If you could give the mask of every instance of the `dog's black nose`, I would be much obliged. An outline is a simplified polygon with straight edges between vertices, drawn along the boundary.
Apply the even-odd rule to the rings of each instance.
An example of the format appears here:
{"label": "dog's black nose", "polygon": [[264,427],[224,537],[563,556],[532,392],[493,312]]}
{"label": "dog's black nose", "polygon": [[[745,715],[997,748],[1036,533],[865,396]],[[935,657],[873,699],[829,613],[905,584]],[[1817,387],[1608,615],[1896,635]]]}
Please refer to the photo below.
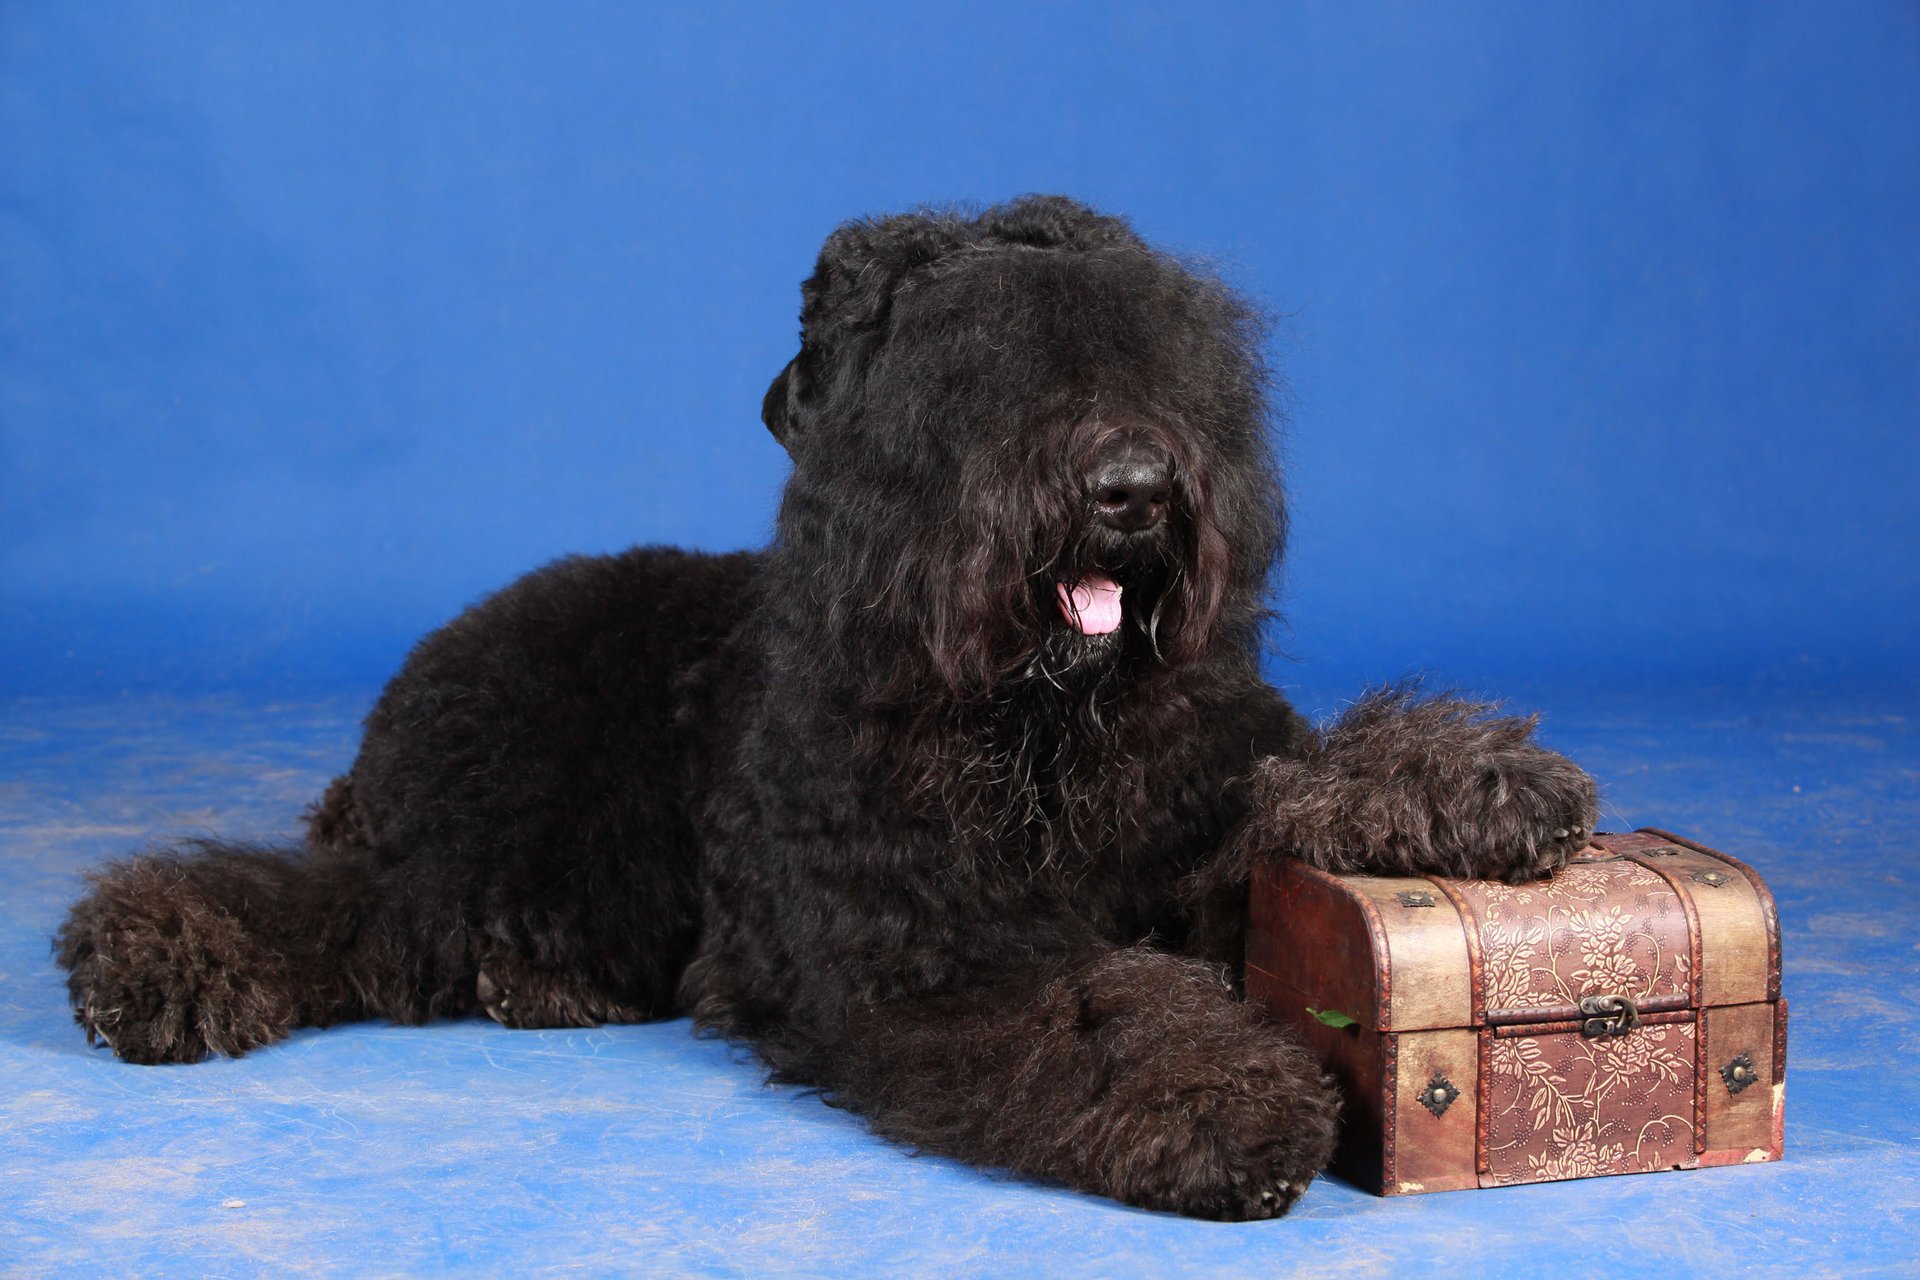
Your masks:
{"label": "dog's black nose", "polygon": [[1138,532],[1152,528],[1164,520],[1172,491],[1173,471],[1170,459],[1162,450],[1137,441],[1121,440],[1103,450],[1087,474],[1093,506],[1100,519],[1111,527],[1126,532]]}

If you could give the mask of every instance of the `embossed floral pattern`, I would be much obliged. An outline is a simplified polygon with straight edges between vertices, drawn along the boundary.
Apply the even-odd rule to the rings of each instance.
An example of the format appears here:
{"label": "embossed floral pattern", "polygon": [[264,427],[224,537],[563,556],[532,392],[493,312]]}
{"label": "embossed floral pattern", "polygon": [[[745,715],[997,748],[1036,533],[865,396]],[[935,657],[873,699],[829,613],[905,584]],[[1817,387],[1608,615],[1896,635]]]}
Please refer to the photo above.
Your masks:
{"label": "embossed floral pattern", "polygon": [[1694,1160],[1693,1107],[1697,1040],[1694,1022],[1642,1026],[1627,1036],[1586,1039],[1575,1031],[1532,1037],[1491,1037],[1488,1047],[1492,1086],[1486,1099],[1488,1181],[1503,1184],[1647,1171],[1689,1164]]}
{"label": "embossed floral pattern", "polygon": [[1690,937],[1684,909],[1673,889],[1658,874],[1633,862],[1571,865],[1548,885],[1508,885],[1484,881],[1460,882],[1459,888],[1477,922],[1482,957],[1485,1006],[1491,1013],[1574,1007],[1585,996],[1617,994],[1640,1000],[1688,992],[1690,984]]}
{"label": "embossed floral pattern", "polygon": [[[1487,1035],[1489,1082],[1485,1152],[1490,1183],[1516,1183],[1658,1169],[1692,1163],[1697,1035],[1693,1021],[1641,1025],[1629,1034],[1588,1039],[1567,1024],[1536,1035]],[[1535,1013],[1566,1020],[1587,996],[1624,995],[1637,1004],[1689,993],[1692,978],[1690,929],[1681,899],[1659,874],[1634,862],[1571,865],[1550,883],[1518,886],[1469,881],[1458,885],[1479,930],[1485,1007],[1491,1017]]]}

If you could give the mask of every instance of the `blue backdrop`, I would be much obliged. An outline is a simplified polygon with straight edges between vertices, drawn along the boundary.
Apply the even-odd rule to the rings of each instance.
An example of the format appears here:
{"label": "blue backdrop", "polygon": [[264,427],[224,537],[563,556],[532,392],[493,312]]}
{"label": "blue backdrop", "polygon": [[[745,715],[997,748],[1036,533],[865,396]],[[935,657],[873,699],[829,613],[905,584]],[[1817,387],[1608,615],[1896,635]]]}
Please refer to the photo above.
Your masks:
{"label": "blue backdrop", "polygon": [[1528,676],[1707,680],[1910,679],[1920,529],[1920,10],[1908,3],[1809,5],[901,5],[39,5],[0,9],[0,689],[12,692],[303,687],[380,678],[424,628],[545,558],[654,540],[726,549],[763,541],[785,458],[756,421],[761,391],[793,350],[797,288],[823,235],[850,214],[1058,190],[1129,215],[1148,236],[1204,256],[1283,314],[1275,352],[1288,378],[1296,536],[1284,603],[1302,672],[1332,682],[1426,666],[1470,683]]}

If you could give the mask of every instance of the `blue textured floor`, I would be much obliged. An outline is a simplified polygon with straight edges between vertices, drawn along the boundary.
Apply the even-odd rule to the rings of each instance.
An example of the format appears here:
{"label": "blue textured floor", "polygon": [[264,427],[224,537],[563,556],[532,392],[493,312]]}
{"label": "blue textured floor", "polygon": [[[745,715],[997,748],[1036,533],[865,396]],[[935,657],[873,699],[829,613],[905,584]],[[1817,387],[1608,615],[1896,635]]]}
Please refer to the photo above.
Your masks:
{"label": "blue textured floor", "polygon": [[234,700],[11,701],[0,708],[0,1274],[611,1273],[1386,1275],[1429,1272],[1442,1256],[1469,1274],[1915,1274],[1920,1193],[1920,977],[1915,831],[1920,831],[1920,693],[1597,694],[1546,688],[1526,699],[1547,710],[1549,737],[1601,775],[1611,829],[1653,823],[1696,834],[1757,866],[1775,888],[1784,922],[1791,1029],[1786,1163],[1383,1201],[1323,1178],[1283,1222],[1230,1226],[1182,1221],[901,1153],[802,1092],[763,1086],[753,1063],[677,1023],[568,1033],[510,1032],[476,1020],[411,1030],[369,1025],[308,1034],[245,1059],[174,1068],[133,1068],[86,1046],[69,1019],[46,943],[82,870],[160,831],[282,832],[330,774],[348,762],[365,695],[257,706]]}

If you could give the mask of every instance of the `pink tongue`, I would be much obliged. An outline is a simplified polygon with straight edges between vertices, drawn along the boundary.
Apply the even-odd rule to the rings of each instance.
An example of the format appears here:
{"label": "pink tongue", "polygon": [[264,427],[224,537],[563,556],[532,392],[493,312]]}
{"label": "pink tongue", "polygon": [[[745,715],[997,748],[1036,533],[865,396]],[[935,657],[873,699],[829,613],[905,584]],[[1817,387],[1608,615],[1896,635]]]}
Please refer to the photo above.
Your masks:
{"label": "pink tongue", "polygon": [[1058,584],[1058,592],[1063,613],[1084,635],[1106,635],[1118,629],[1122,618],[1120,585],[1112,579],[1101,575],[1090,575],[1076,585]]}

